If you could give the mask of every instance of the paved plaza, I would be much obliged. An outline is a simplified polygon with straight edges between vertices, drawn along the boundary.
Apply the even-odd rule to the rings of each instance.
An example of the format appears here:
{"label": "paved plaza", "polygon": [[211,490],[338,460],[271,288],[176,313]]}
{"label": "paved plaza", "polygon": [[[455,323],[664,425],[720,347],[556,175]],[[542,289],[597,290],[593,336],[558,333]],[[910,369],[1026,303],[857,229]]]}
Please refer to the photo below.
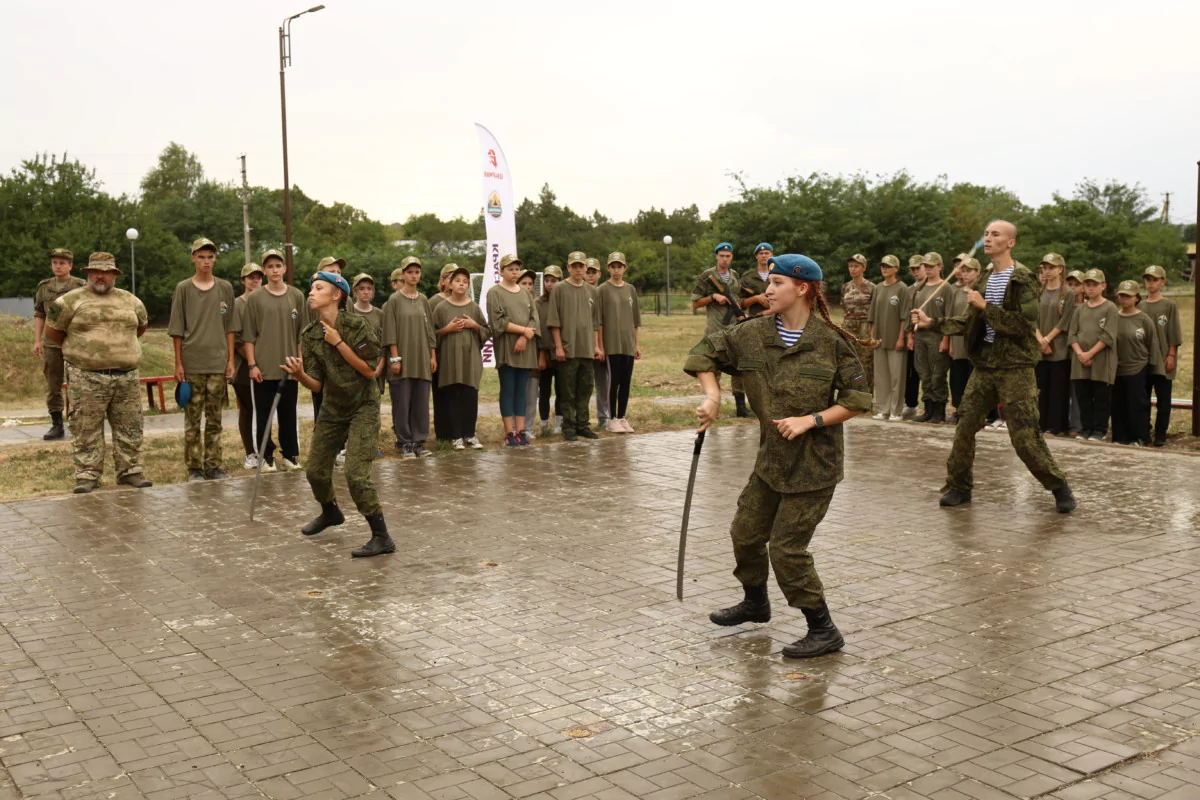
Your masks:
{"label": "paved plaza", "polygon": [[757,447],[757,429],[743,425],[709,433],[697,479],[683,604],[674,597],[676,543],[693,438],[687,432],[379,464],[375,472],[398,554],[363,561],[348,556],[369,534],[361,518],[307,541],[297,530],[318,511],[302,474],[265,475],[255,524],[245,521],[251,480],[120,490],[0,505],[0,798],[392,798],[407,800],[680,800],[1048,797],[1063,800],[1193,800],[1200,791],[1200,458],[1061,440],[1050,443],[1072,480],[1081,508],[1065,518],[1018,462],[1002,433],[981,433],[974,503],[951,510],[936,507],[952,430],[857,420],[847,427],[847,473],[813,547],[847,649],[813,661],[782,661],[779,647],[803,635],[804,619],[771,587],[776,616],[769,625],[722,629],[708,623],[707,611],[737,601],[727,527]]}

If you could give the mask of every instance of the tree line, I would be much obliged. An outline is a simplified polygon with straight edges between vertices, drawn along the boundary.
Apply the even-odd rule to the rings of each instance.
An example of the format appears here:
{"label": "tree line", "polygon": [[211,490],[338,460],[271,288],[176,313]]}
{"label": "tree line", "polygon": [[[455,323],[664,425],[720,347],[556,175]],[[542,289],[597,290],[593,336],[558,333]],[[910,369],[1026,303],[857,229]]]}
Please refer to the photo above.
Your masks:
{"label": "tree line", "polygon": [[[602,259],[614,249],[625,253],[631,268],[627,278],[643,293],[662,291],[666,285],[664,235],[671,235],[671,286],[684,295],[700,271],[713,264],[712,249],[723,240],[735,244],[735,269],[751,269],[754,244],[768,240],[778,252],[806,252],[825,268],[829,291],[834,294],[847,277],[845,260],[861,252],[874,264],[888,252],[901,258],[936,249],[948,260],[971,246],[991,219],[1006,218],[1020,227],[1016,258],[1032,268],[1046,251],[1062,253],[1070,268],[1101,268],[1111,283],[1138,276],[1149,263],[1161,264],[1175,277],[1186,263],[1184,242],[1195,240],[1195,227],[1164,223],[1143,186],[1083,179],[1069,194],[1055,194],[1050,203],[1031,208],[1007,188],[935,180],[921,182],[904,171],[890,175],[796,175],[770,186],[752,186],[735,174],[733,197],[704,218],[696,205],[670,211],[653,207],[626,221],[613,220],[597,210],[586,216],[560,203],[549,185],[520,203],[516,215],[520,255],[531,268],[562,263],[569,251],[583,250]],[[31,296],[38,281],[48,276],[49,249],[62,246],[73,250],[81,267],[92,250],[112,251],[126,270],[119,285],[129,289],[127,227],[137,228],[138,293],[154,317],[167,313],[175,284],[192,273],[187,247],[202,235],[218,244],[217,274],[235,282],[243,262],[242,187],[207,179],[197,158],[178,143],[170,143],[141,182],[138,196],[105,193],[94,169],[66,155],[37,154],[0,178],[0,296]],[[322,255],[346,257],[352,273],[369,272],[377,278],[380,299],[391,293],[385,278],[406,255],[419,255],[428,267],[421,287],[432,292],[440,265],[451,262],[482,271],[484,252],[473,243],[485,238],[482,216],[444,220],[432,213],[411,216],[402,223],[382,223],[346,202],[320,203],[293,186],[292,205],[297,283]],[[268,247],[283,249],[283,190],[258,186],[248,189],[252,259]]]}

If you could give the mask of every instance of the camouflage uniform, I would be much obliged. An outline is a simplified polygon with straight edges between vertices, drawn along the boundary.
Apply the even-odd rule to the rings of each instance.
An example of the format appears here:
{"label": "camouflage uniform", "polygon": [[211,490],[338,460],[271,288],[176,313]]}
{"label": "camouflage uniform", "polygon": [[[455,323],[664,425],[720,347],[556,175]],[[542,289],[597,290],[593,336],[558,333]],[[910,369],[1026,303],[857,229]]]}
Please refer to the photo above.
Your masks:
{"label": "camouflage uniform", "polygon": [[754,471],[740,498],[731,531],[737,565],[734,574],[745,586],[765,585],[771,565],[790,606],[814,609],[823,601],[823,589],[807,546],[817,525],[823,519],[836,485],[843,477],[843,434],[841,424],[813,429],[789,442],[769,420],[818,413],[837,403],[857,412],[870,412],[872,404],[865,377],[850,345],[815,314],[798,342],[788,349],[777,333],[775,316],[763,317],[710,334],[690,352],[683,369],[689,374],[737,370],[742,373],[747,396],[760,421],[760,444]]}
{"label": "camouflage uniform", "polygon": [[870,326],[868,316],[875,287],[872,283],[866,281],[860,285],[851,280],[844,283],[841,288],[841,304],[845,315],[842,325],[843,329],[859,341],[855,344],[857,354],[864,367],[869,385],[874,386],[873,354],[871,349],[860,342],[869,338]]}
{"label": "camouflage uniform", "polygon": [[[934,286],[924,285],[913,294],[913,308],[920,308],[926,300],[931,300],[924,308],[925,313],[933,320],[935,326],[914,331],[914,358],[922,389],[922,400],[926,403],[946,403],[949,399],[948,374],[951,362],[950,352],[940,352],[941,343],[944,337],[936,325],[944,318],[956,288],[943,281]],[[907,327],[912,330],[911,321]]]}
{"label": "camouflage uniform", "polygon": [[[736,323],[732,321],[727,324],[725,320],[729,312],[730,305],[722,304],[714,301],[705,307],[705,336],[711,335],[716,332],[729,329]],[[717,290],[714,280],[719,284],[723,284],[719,273],[715,267],[704,270],[699,276],[692,295],[692,301],[722,293]],[[738,273],[731,268],[728,273],[731,277],[728,285],[733,304],[738,302],[740,293],[739,287],[741,283]],[[744,383],[736,371],[731,371],[731,390],[735,393],[744,393]]]}
{"label": "camouflage uniform", "polygon": [[[191,389],[191,399],[184,408],[185,424],[185,463],[188,469],[207,471],[221,467],[222,458],[221,437],[222,430],[221,416],[228,399],[226,382],[223,374],[189,374],[184,375]],[[202,431],[201,420],[202,416],[204,421]]]}
{"label": "camouflage uniform", "polygon": [[[974,367],[959,408],[954,441],[947,465],[947,480],[944,489],[970,492],[973,487],[973,465],[976,433],[984,426],[988,413],[998,403],[1002,404],[1011,442],[1024,464],[1046,489],[1052,491],[1066,485],[1066,478],[1055,462],[1040,432],[1040,419],[1035,367],[1041,358],[1041,349],[1035,334],[1041,288],[1036,276],[1017,262],[1000,306],[987,304],[983,310],[970,306],[965,314],[943,319],[937,327],[943,335],[963,335],[968,353]],[[983,295],[994,266],[989,266],[980,276],[972,288]],[[985,325],[989,325],[996,331],[995,342],[985,342]]]}
{"label": "camouflage uniform", "polygon": [[[168,334],[180,342],[180,363],[184,371],[184,378],[191,387],[191,399],[184,409],[185,423],[185,465],[188,470],[207,473],[220,468],[222,460],[222,411],[228,399],[224,373],[227,366],[229,349],[228,336],[239,323],[234,318],[234,295],[232,285],[224,279],[214,278],[212,287],[201,289],[191,277],[177,283],[173,295]],[[200,239],[193,246],[193,254],[202,246],[212,246],[210,240]]]}
{"label": "camouflage uniform", "polygon": [[[47,337],[43,337],[43,373],[47,383],[46,403],[48,411],[52,413],[61,413],[64,407],[63,403],[62,386],[65,378],[63,357],[61,347]],[[58,298],[69,292],[86,284],[84,280],[78,277],[69,275],[62,281],[55,277],[48,278],[39,282],[34,298],[34,317],[45,320],[48,316],[51,306]]]}
{"label": "camouflage uniform", "polygon": [[[743,302],[753,296],[764,294],[769,283],[760,276],[756,269],[751,269],[741,276],[739,302]],[[769,307],[756,303],[745,309],[748,315],[759,315]]]}
{"label": "camouflage uniform", "polygon": [[[371,477],[372,463],[378,450],[380,427],[380,395],[375,380],[359,374],[335,348],[324,341],[324,329],[319,319],[304,327],[300,335],[300,346],[306,374],[321,383],[324,397],[320,414],[314,425],[312,442],[306,468],[306,475],[316,500],[323,504],[334,502],[333,472],[336,456],[344,447],[346,451],[344,473],[351,496],[359,512],[368,517],[381,513],[381,505]],[[376,365],[382,353],[379,336],[369,318],[342,310],[334,327],[353,352],[370,366]]]}

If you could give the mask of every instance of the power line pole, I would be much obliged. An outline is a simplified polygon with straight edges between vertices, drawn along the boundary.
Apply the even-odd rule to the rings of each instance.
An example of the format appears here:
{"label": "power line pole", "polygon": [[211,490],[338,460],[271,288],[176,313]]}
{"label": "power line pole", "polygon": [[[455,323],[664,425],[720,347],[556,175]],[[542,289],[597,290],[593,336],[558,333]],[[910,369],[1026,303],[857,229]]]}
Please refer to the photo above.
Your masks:
{"label": "power line pole", "polygon": [[1170,218],[1169,214],[1170,202],[1170,192],[1166,192],[1163,197],[1165,197],[1162,212],[1161,223],[1165,225],[1169,222]]}
{"label": "power line pole", "polygon": [[240,193],[242,201],[243,215],[244,249],[244,263],[251,263],[250,225],[248,202],[250,194],[250,189],[247,178],[246,163],[246,154],[240,156],[241,163],[242,189]]}

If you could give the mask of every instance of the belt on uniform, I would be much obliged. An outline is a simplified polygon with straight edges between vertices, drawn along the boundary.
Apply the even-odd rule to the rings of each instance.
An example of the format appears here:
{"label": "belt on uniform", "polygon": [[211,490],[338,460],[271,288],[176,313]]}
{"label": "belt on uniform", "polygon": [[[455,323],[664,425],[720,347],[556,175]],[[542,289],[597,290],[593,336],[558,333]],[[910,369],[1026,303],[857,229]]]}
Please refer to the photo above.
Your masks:
{"label": "belt on uniform", "polygon": [[844,318],[847,320],[860,321],[864,321],[868,319],[868,317],[864,315],[865,316],[849,316],[849,315]]}
{"label": "belt on uniform", "polygon": [[96,374],[115,376],[128,374],[134,370],[130,369],[97,369],[95,370],[83,370]]}

